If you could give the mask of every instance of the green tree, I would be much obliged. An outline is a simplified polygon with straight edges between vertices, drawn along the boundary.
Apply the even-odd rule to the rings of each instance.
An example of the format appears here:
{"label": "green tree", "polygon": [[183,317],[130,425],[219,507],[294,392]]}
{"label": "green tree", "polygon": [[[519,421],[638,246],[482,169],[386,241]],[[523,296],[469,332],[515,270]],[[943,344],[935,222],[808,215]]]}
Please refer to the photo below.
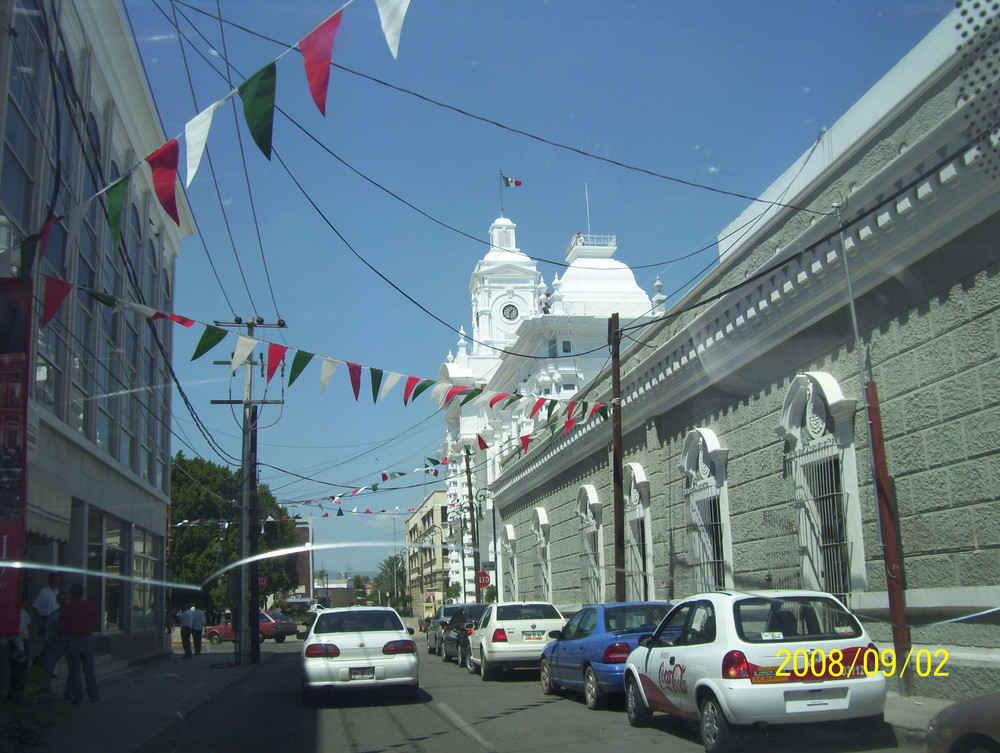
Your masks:
{"label": "green tree", "polygon": [[380,603],[389,605],[398,610],[405,609],[405,600],[404,596],[406,575],[404,559],[398,554],[392,554],[385,558],[379,565],[373,583],[379,593]]}
{"label": "green tree", "polygon": [[[212,577],[227,565],[239,559],[240,473],[200,458],[187,458],[179,451],[175,457],[171,482],[171,515],[174,526],[170,531],[170,566],[175,583],[205,585],[204,590],[216,609],[223,610],[233,608],[229,583],[233,568],[220,577]],[[284,512],[266,485],[258,485],[257,494],[261,520],[250,523],[263,530],[258,543],[260,554],[299,544],[294,521],[283,521]],[[266,595],[297,586],[296,559],[294,555],[264,559],[251,565],[251,582],[256,583],[255,573],[263,572],[269,580]],[[188,592],[175,592],[175,602],[181,602],[190,597]]]}

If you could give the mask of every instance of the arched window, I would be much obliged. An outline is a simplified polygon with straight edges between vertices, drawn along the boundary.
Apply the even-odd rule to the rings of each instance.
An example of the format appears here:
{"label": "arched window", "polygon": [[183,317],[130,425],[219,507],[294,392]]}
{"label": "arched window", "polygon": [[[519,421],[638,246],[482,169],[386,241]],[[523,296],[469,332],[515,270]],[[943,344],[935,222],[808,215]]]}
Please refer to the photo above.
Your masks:
{"label": "arched window", "polygon": [[591,484],[579,487],[577,502],[577,514],[580,520],[580,566],[581,596],[583,605],[596,604],[604,601],[604,583],[603,572],[604,566],[602,512],[602,506],[595,488]]}
{"label": "arched window", "polygon": [[625,562],[626,600],[646,600],[654,598],[654,593],[650,512],[650,493],[649,482],[641,465],[637,463],[627,463],[624,469],[625,519]]}
{"label": "arched window", "polygon": [[802,586],[826,591],[846,600],[852,591],[865,590],[864,556],[854,441],[855,400],[845,398],[837,381],[825,372],[808,372],[794,377],[786,395],[782,411],[782,422],[775,430],[785,441],[784,466],[797,516]]}
{"label": "arched window", "polygon": [[539,507],[534,509],[532,523],[532,532],[535,536],[534,585],[534,598],[551,601],[552,586],[551,575],[550,541],[549,537],[550,527],[545,510]]}
{"label": "arched window", "polygon": [[732,587],[732,549],[728,499],[727,476],[728,449],[722,449],[714,431],[703,428],[690,431],[685,439],[679,467],[685,479],[684,495],[691,534],[691,558],[696,592],[720,590]]}

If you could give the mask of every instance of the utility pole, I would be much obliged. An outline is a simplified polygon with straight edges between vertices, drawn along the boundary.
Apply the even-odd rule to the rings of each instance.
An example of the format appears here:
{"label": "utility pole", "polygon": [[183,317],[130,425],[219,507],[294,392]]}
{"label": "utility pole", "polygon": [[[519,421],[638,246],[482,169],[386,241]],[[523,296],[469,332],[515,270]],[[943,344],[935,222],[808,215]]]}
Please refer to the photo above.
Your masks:
{"label": "utility pole", "polygon": [[[256,508],[256,406],[263,404],[282,404],[281,400],[253,400],[253,366],[264,366],[264,360],[254,361],[252,352],[245,361],[244,395],[242,400],[210,400],[211,404],[243,405],[240,513],[240,555],[238,601],[234,609],[236,636],[236,665],[243,665],[259,662],[259,623],[258,618],[259,602],[256,596],[256,578],[252,596],[247,561],[251,554],[251,536],[255,545],[260,523]],[[266,324],[262,318],[258,317],[245,323],[239,320],[232,322],[213,322],[220,327],[246,327],[248,337],[252,338],[256,327],[284,328],[287,324],[282,320],[275,324]],[[214,365],[232,366],[231,361],[214,361]],[[251,526],[255,527],[255,533],[251,534]],[[255,514],[251,517],[251,505]],[[251,650],[251,638],[254,646]]]}
{"label": "utility pole", "polygon": [[624,489],[620,368],[620,344],[619,313],[613,313],[609,321],[608,338],[611,355],[612,397],[611,405],[612,425],[613,505],[615,591],[615,601],[626,601],[625,555],[624,536]]}
{"label": "utility pole", "polygon": [[471,453],[470,449],[467,445],[465,448],[465,467],[470,517],[470,521],[474,563],[474,581],[475,603],[482,603],[481,590],[478,584],[478,574],[480,571],[480,559],[475,504],[473,498],[470,459]]}

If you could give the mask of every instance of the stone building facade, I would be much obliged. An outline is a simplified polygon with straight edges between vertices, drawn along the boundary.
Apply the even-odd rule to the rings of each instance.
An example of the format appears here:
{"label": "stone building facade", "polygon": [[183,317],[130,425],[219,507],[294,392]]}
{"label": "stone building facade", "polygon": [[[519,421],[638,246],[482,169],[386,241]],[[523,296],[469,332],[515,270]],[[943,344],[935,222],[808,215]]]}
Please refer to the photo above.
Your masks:
{"label": "stone building facade", "polygon": [[[875,495],[865,382],[876,384],[901,542],[907,618],[914,645],[950,651],[950,678],[917,678],[917,691],[950,698],[990,689],[999,661],[997,612],[982,615],[1000,605],[1000,525],[997,521],[1000,460],[1000,193],[995,89],[996,44],[964,27],[966,12],[956,9],[719,236],[719,264],[657,321],[628,331],[637,343],[623,352],[621,364],[625,510],[624,533],[626,598],[675,599],[706,590],[799,587],[835,592],[866,619],[875,639],[889,646],[886,567]],[[614,598],[611,424],[591,422],[533,452],[510,454],[491,488],[505,531],[501,559],[514,584],[505,598],[548,598],[566,610]],[[579,399],[610,402],[611,372],[605,369],[580,392]],[[732,229],[747,226],[752,230],[731,243]]]}

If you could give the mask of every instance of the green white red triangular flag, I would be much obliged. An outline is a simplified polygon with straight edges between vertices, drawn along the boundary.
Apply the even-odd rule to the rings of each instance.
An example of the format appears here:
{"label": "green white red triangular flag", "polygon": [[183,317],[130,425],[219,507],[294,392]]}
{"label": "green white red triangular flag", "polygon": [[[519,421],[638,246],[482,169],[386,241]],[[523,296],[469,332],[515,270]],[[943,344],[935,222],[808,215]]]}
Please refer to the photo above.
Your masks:
{"label": "green white red triangular flag", "polygon": [[403,22],[410,0],[376,0],[382,29],[393,57],[397,59],[399,41]]}
{"label": "green white red triangular flag", "polygon": [[176,200],[176,193],[175,186],[177,182],[179,146],[176,139],[172,139],[144,159],[151,168],[154,192],[163,208],[175,223],[179,225],[179,218]]}
{"label": "green white red triangular flag", "polygon": [[237,87],[242,99],[244,115],[248,129],[255,142],[269,161],[271,157],[271,152],[276,83],[276,63],[272,61]]}
{"label": "green white red triangular flag", "polygon": [[337,367],[339,362],[333,359],[323,357],[322,360],[321,375],[320,380],[321,388],[321,392],[325,392],[328,384]]}
{"label": "green white red triangular flag", "polygon": [[290,386],[298,377],[314,356],[314,354],[301,350],[296,352],[290,367],[288,385]]}
{"label": "green white red triangular flag", "polygon": [[227,97],[214,103],[200,113],[187,123],[185,127],[186,157],[186,187],[190,187],[192,181],[197,171],[204,152],[215,111],[235,93],[231,92]]}
{"label": "green white red triangular flag", "polygon": [[402,374],[392,372],[388,372],[385,378],[379,397],[380,400],[384,400],[387,395],[395,385],[402,377]]}
{"label": "green white red triangular flag", "polygon": [[213,348],[224,339],[228,333],[224,330],[220,328],[212,326],[207,326],[199,342],[191,359],[192,361],[197,359]]}
{"label": "green white red triangular flag", "polygon": [[355,363],[348,362],[349,374],[354,396],[356,401],[359,399],[361,374],[362,366]]}
{"label": "green white red triangular flag", "polygon": [[237,344],[235,348],[231,362],[231,374],[241,365],[244,364],[251,355],[254,349],[260,340],[243,335],[237,335]]}
{"label": "green white red triangular flag", "polygon": [[45,287],[43,303],[43,312],[39,323],[39,327],[45,327],[50,320],[55,316],[62,304],[73,288],[72,284],[53,277],[45,276]]}
{"label": "green white red triangular flag", "polygon": [[303,55],[306,78],[312,98],[321,113],[325,116],[326,101],[334,41],[342,18],[342,8],[328,18],[299,42],[298,46]]}
{"label": "green white red triangular flag", "polygon": [[278,367],[284,358],[288,348],[287,346],[271,343],[268,344],[267,369],[266,384],[271,381]]}

